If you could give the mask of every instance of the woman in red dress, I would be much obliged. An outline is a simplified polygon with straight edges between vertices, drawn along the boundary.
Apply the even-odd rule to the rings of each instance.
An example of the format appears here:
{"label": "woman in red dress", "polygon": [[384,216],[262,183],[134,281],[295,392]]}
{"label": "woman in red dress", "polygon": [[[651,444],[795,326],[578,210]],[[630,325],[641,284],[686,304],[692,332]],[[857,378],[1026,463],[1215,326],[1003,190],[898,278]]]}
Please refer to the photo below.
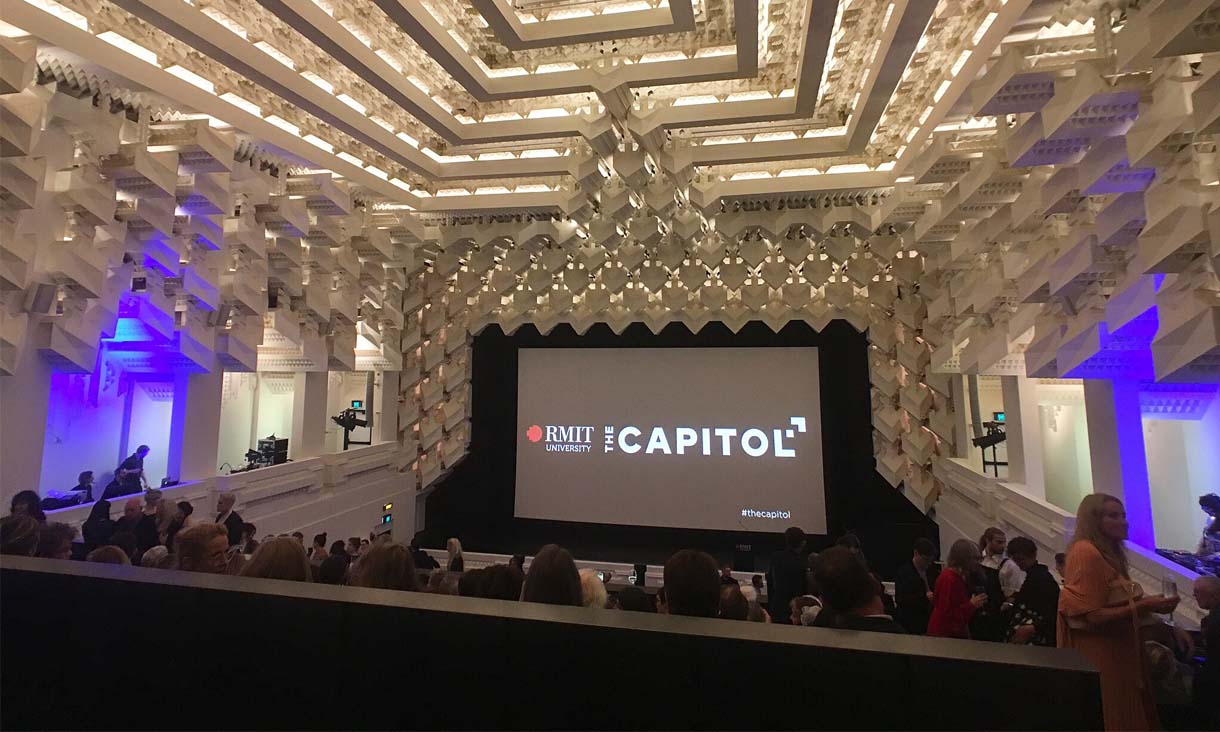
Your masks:
{"label": "woman in red dress", "polygon": [[986,597],[983,593],[972,595],[966,578],[975,571],[979,562],[979,550],[975,543],[964,538],[955,542],[950,549],[946,570],[941,572],[936,581],[933,591],[933,606],[926,634],[933,636],[969,639],[969,622],[975,611],[986,602]]}

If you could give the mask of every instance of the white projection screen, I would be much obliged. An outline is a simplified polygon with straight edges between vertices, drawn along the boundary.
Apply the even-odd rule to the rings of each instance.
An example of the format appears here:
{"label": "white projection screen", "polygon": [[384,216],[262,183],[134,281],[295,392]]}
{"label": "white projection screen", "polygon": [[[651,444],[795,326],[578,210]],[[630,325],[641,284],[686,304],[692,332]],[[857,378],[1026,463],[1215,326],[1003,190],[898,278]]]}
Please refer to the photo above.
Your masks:
{"label": "white projection screen", "polygon": [[719,530],[776,532],[798,525],[808,533],[825,534],[827,526],[823,469],[817,348],[727,348],[521,349],[518,358],[515,515],[521,518],[609,524]]}

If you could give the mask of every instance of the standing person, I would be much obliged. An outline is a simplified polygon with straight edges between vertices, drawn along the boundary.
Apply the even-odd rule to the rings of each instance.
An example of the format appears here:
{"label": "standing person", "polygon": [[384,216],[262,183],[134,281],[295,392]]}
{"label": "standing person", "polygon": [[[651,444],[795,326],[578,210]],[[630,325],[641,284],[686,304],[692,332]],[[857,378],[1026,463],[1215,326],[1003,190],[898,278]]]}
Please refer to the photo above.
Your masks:
{"label": "standing person", "polygon": [[1020,588],[1024,578],[1018,566],[1006,554],[1007,539],[1003,530],[997,527],[988,527],[977,544],[982,555],[978,570],[982,590],[987,594],[987,600],[971,620],[971,637],[981,640],[1002,641],[1005,629],[1004,606]]}
{"label": "standing person", "polygon": [[124,490],[124,494],[136,493],[149,487],[144,472],[144,460],[151,450],[148,445],[140,445],[133,454],[124,459],[116,470],[116,478]]}
{"label": "standing person", "polygon": [[237,497],[232,493],[223,493],[218,497],[217,508],[218,513],[215,523],[222,525],[226,528],[229,540],[229,546],[235,546],[241,544],[244,523],[240,515],[233,510]]}
{"label": "standing person", "polygon": [[979,551],[974,542],[964,539],[960,539],[951,546],[946,570],[941,572],[935,582],[933,592],[932,609],[926,633],[931,636],[957,638],[969,638],[969,622],[977,610],[988,598],[984,593],[971,594],[967,578],[976,570],[979,560]]}
{"label": "standing person", "polygon": [[464,571],[464,561],[461,542],[457,537],[452,537],[447,540],[446,548],[448,553],[447,568],[449,572],[460,572]]}
{"label": "standing person", "polygon": [[936,547],[929,539],[921,537],[915,540],[912,559],[898,568],[895,580],[895,619],[911,634],[925,634],[932,609],[933,591],[940,569],[935,563]]}
{"label": "standing person", "polygon": [[1057,610],[1060,586],[1046,566],[1037,562],[1037,548],[1033,541],[1025,537],[1015,537],[1008,545],[1008,555],[1023,571],[1025,578],[1021,588],[1013,598],[1013,615],[1009,622],[1005,638],[1010,642],[1049,646],[1056,646],[1056,632]]}
{"label": "standing person", "polygon": [[793,598],[806,593],[806,563],[802,555],[806,542],[806,534],[798,527],[790,527],[784,533],[785,548],[772,556],[770,566],[767,573],[768,605],[772,610],[779,608],[779,612],[772,613],[773,622],[787,625],[790,621],[788,613],[784,612]]}
{"label": "standing person", "polygon": [[1084,497],[1078,508],[1075,533],[1067,553],[1065,582],[1059,595],[1057,637],[1058,647],[1076,649],[1099,670],[1105,726],[1106,730],[1147,730],[1160,728],[1138,626],[1152,613],[1169,613],[1176,607],[1179,598],[1145,597],[1139,584],[1130,579],[1124,543],[1129,527],[1121,500],[1107,494],[1095,493]]}
{"label": "standing person", "polygon": [[327,538],[327,534],[324,532],[313,536],[312,543],[309,552],[310,561],[312,566],[317,567],[329,556],[326,546]]}

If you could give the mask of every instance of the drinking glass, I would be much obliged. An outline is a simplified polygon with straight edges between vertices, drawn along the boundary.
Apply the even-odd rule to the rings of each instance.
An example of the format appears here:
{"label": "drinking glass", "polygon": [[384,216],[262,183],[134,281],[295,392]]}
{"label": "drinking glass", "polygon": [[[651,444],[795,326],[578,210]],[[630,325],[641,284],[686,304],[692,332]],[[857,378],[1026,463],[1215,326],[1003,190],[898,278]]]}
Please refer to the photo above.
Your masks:
{"label": "drinking glass", "polygon": [[[1167,598],[1176,598],[1179,596],[1175,578],[1167,575],[1162,577],[1162,595]],[[1174,626],[1173,612],[1171,610],[1166,619],[1166,623],[1170,626]]]}

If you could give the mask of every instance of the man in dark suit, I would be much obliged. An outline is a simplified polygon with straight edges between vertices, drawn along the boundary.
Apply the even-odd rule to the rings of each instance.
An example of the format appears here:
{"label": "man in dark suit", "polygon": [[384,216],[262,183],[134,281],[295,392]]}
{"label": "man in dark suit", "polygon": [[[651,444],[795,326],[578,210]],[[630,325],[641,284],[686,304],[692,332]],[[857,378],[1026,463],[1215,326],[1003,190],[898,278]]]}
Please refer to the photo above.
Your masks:
{"label": "man in dark suit", "polygon": [[912,559],[898,568],[895,577],[895,596],[896,606],[894,618],[911,634],[925,634],[931,611],[932,589],[939,574],[939,567],[935,562],[936,548],[930,540],[920,537],[915,540]]}
{"label": "man in dark suit", "polygon": [[787,624],[791,621],[788,610],[791,599],[806,593],[806,563],[802,553],[806,544],[806,536],[802,529],[790,526],[784,533],[785,549],[773,555],[767,572],[768,604],[774,623]]}
{"label": "man in dark suit", "polygon": [[228,535],[229,546],[236,546],[242,543],[244,522],[240,515],[232,509],[237,498],[231,493],[222,493],[218,499],[216,523],[224,526]]}

